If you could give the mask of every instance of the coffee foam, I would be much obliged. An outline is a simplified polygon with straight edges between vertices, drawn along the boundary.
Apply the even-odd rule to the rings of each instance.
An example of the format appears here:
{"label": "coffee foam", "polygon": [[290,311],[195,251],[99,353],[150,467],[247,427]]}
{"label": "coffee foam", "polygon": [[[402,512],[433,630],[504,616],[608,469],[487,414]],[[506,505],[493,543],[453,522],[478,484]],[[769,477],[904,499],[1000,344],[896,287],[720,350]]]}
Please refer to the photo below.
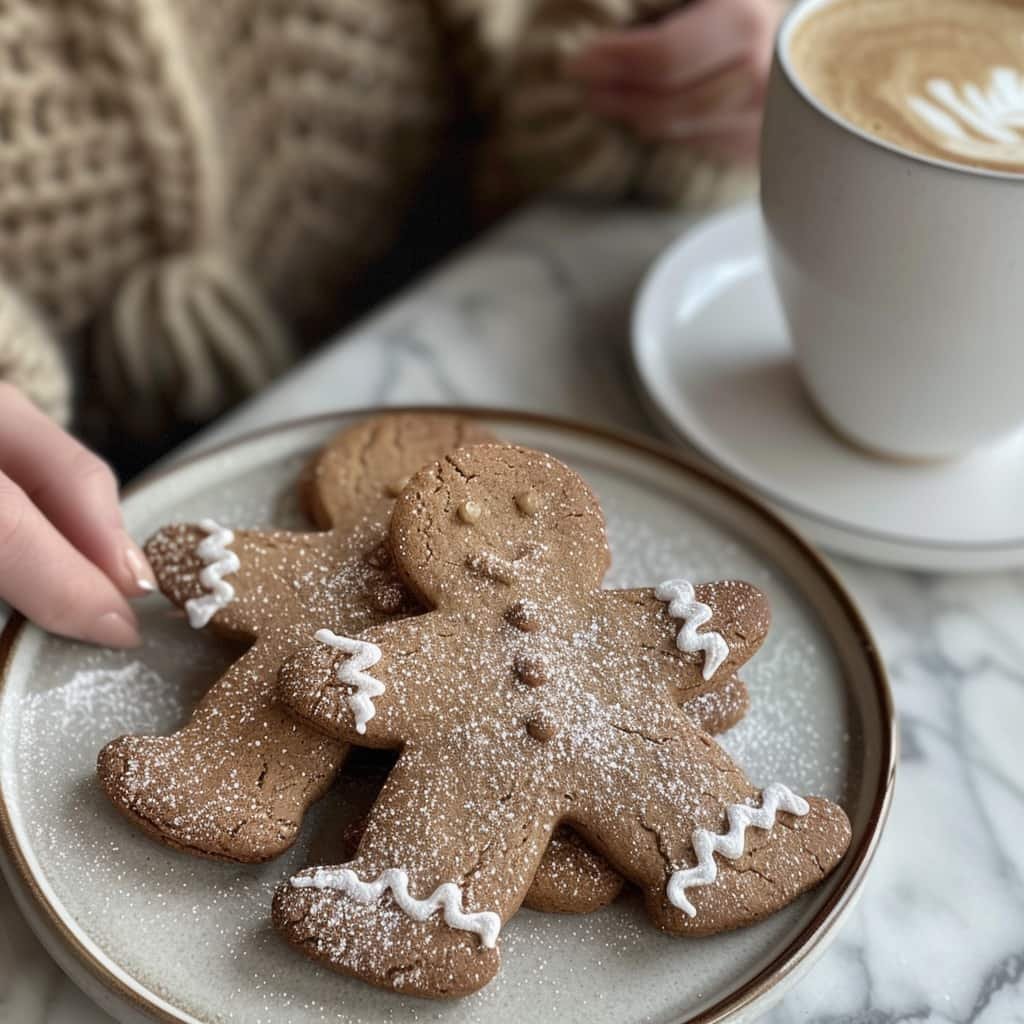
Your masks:
{"label": "coffee foam", "polygon": [[823,106],[864,131],[908,151],[942,160],[1006,172],[1024,173],[1024,3],[1019,0],[838,0],[812,12],[793,30],[788,52],[792,66],[801,83]]}

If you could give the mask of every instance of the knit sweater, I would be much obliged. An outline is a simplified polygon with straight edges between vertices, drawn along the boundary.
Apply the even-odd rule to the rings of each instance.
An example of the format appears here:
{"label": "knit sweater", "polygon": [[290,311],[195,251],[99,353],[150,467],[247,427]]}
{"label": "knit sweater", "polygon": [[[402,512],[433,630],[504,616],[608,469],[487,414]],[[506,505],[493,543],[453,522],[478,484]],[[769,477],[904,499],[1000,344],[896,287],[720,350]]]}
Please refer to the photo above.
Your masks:
{"label": "knit sweater", "polygon": [[302,342],[322,336],[338,321],[347,291],[393,242],[427,172],[437,164],[467,111],[485,128],[474,162],[474,188],[481,206],[496,209],[548,189],[603,198],[631,195],[708,206],[749,187],[750,173],[701,160],[682,145],[646,144],[588,112],[559,69],[564,56],[600,28],[630,24],[680,5],[662,0],[217,0],[7,0],[0,9],[0,375],[14,382],[60,421],[69,415],[69,366],[75,367],[80,403],[102,405],[124,430],[151,435],[171,421],[202,422],[265,384],[299,355]]}

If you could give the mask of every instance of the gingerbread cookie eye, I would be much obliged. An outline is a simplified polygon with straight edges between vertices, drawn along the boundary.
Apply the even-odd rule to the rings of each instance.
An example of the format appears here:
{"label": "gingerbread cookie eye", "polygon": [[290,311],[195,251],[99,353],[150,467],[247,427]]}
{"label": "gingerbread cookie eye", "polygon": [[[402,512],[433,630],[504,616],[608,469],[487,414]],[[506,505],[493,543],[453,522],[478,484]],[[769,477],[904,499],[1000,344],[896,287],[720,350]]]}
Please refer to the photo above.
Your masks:
{"label": "gingerbread cookie eye", "polygon": [[458,510],[458,516],[463,523],[470,525],[477,523],[481,518],[483,514],[483,509],[478,503],[468,498],[460,504]]}
{"label": "gingerbread cookie eye", "polygon": [[540,508],[540,498],[536,491],[531,488],[519,492],[515,498],[515,504],[520,513],[527,516],[531,516],[536,515]]}

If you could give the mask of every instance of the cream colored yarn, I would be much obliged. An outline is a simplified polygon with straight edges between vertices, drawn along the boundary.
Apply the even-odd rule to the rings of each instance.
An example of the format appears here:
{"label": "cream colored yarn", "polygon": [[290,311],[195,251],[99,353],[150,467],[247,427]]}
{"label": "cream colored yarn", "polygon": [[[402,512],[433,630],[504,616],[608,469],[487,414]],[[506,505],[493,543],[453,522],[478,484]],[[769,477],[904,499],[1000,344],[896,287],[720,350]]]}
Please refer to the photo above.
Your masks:
{"label": "cream colored yarn", "polygon": [[66,368],[48,326],[37,312],[29,308],[20,296],[0,280],[0,379],[16,382],[21,390],[40,408],[59,423],[67,425],[70,415],[70,390]]}
{"label": "cream colored yarn", "polygon": [[[299,354],[304,342],[321,337],[336,325],[350,287],[394,241],[429,169],[441,159],[468,92],[489,133],[481,159],[481,192],[505,201],[551,187],[602,197],[629,193],[712,202],[731,189],[732,176],[677,147],[648,147],[582,111],[572,88],[557,75],[560,55],[602,26],[623,24],[673,5],[640,0],[6,0],[0,6],[0,276],[27,299],[11,310],[36,305],[75,350],[75,363],[90,368],[85,390],[101,389],[106,405],[132,431],[153,434],[169,421],[203,421],[268,382]],[[38,359],[0,363],[0,372],[15,380],[21,366],[62,378],[52,345],[41,339]],[[34,319],[7,347],[19,351],[45,333]]]}
{"label": "cream colored yarn", "polygon": [[303,335],[319,337],[334,326],[349,287],[393,241],[428,169],[439,158],[455,113],[455,85],[444,50],[445,40],[428,2],[417,0],[177,0],[184,22],[195,27],[192,55],[218,130],[231,200],[228,225],[240,259],[275,305]]}
{"label": "cream colored yarn", "polygon": [[554,191],[573,196],[606,201],[630,196],[700,209],[721,205],[750,193],[757,183],[753,169],[708,160],[680,143],[645,143],[626,130],[586,110],[577,84],[563,77],[560,68],[565,59],[601,30],[620,28],[666,14],[684,5],[677,0],[511,0],[497,16],[498,5],[482,5],[471,0],[445,0],[456,18],[479,21],[474,36],[483,52],[473,62],[483,73],[475,77],[479,103],[489,110],[493,127],[481,153],[478,190],[484,208],[498,207],[540,191]]}
{"label": "cream colored yarn", "polygon": [[[233,397],[266,383],[294,357],[287,335],[258,288],[232,256],[228,244],[225,167],[197,78],[185,59],[185,40],[169,3],[134,0],[35,0],[5,4],[0,11],[0,119],[6,140],[0,148],[0,270],[43,308],[64,334],[97,321],[100,344],[92,355],[108,405],[140,432],[154,432],[167,418],[203,420],[219,411]],[[244,360],[236,351],[244,334]]]}

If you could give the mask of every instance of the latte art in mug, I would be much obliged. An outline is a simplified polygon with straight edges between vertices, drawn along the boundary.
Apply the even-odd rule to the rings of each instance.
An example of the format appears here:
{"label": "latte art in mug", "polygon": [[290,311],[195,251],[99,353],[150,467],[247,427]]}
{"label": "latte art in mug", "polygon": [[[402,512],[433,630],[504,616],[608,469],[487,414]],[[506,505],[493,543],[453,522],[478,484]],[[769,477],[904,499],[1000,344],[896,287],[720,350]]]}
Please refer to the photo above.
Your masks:
{"label": "latte art in mug", "polygon": [[799,80],[823,106],[871,135],[912,152],[957,163],[1006,172],[1024,173],[1024,0],[836,0],[811,13],[795,30],[788,53]]}

